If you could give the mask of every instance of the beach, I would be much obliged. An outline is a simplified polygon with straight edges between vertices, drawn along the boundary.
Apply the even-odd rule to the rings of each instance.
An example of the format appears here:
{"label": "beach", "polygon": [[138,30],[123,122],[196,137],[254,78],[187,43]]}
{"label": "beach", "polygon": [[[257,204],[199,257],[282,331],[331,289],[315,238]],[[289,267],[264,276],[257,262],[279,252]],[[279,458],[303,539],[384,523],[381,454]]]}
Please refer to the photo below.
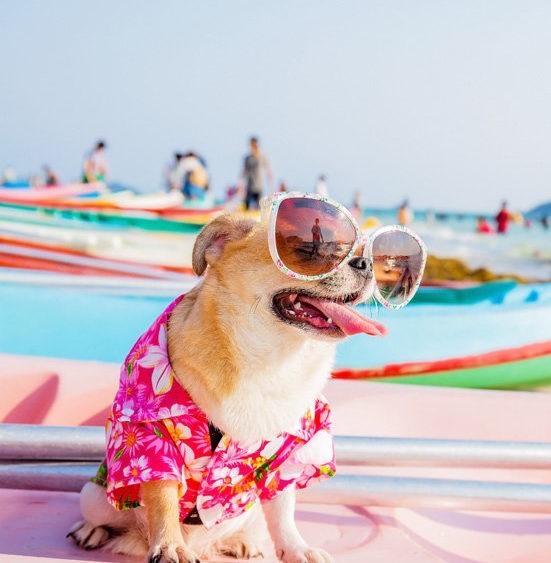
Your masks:
{"label": "beach", "polygon": [[321,2],[149,3],[55,0],[46,4],[6,3],[0,40],[4,86],[0,91],[0,496],[0,562],[215,563],[261,559],[267,563],[541,563],[551,559],[551,109],[550,103],[551,4],[545,0],[465,2]]}

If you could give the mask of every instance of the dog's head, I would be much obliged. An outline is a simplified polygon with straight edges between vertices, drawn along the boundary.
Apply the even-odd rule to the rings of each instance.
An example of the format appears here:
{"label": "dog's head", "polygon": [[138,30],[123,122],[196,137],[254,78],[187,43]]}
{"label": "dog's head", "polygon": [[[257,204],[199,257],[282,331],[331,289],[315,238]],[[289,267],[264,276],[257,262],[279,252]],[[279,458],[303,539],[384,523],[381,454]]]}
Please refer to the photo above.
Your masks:
{"label": "dog's head", "polygon": [[369,300],[373,293],[374,279],[370,262],[359,255],[352,257],[345,266],[328,277],[313,281],[304,281],[287,276],[274,265],[269,251],[267,225],[237,215],[223,215],[205,226],[197,238],[193,253],[193,268],[199,276],[209,267],[209,278],[216,280],[217,301],[235,313],[243,313],[257,317],[275,328],[293,331],[296,337],[305,336],[334,341],[359,332],[378,336],[386,334],[386,327],[361,315],[350,306]]}

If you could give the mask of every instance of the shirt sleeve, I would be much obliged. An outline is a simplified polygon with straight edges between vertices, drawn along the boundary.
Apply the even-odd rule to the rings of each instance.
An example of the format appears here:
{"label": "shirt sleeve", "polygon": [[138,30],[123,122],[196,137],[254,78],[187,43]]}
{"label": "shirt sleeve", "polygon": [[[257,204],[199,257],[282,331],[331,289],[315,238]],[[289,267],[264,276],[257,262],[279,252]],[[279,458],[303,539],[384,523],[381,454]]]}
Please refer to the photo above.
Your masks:
{"label": "shirt sleeve", "polygon": [[301,489],[333,476],[336,472],[336,466],[333,437],[331,430],[332,425],[330,408],[324,397],[320,397],[316,402],[312,422],[314,431],[310,439],[295,451],[288,464],[301,469],[295,479],[295,485],[297,489]]}
{"label": "shirt sleeve", "polygon": [[313,417],[311,411],[302,421],[303,429],[308,429],[309,438],[305,440],[276,468],[272,471],[267,472],[266,476],[259,485],[259,496],[263,502],[270,499],[292,484],[298,489],[302,489],[332,476],[336,473],[336,467],[333,437],[331,431],[331,414],[329,406],[323,397],[316,401]]}
{"label": "shirt sleeve", "polygon": [[182,473],[183,461],[182,456],[171,437],[163,422],[149,422],[137,423],[112,420],[107,433],[106,463],[107,467],[107,496],[112,505],[119,510],[140,506],[140,487],[141,483],[163,480],[171,480],[180,483],[180,497],[185,493],[185,486],[182,479]]}
{"label": "shirt sleeve", "polygon": [[301,448],[295,453],[294,462],[302,466],[302,470],[295,482],[296,489],[301,489],[318,482],[335,474],[336,468],[333,439],[328,429],[321,429]]}

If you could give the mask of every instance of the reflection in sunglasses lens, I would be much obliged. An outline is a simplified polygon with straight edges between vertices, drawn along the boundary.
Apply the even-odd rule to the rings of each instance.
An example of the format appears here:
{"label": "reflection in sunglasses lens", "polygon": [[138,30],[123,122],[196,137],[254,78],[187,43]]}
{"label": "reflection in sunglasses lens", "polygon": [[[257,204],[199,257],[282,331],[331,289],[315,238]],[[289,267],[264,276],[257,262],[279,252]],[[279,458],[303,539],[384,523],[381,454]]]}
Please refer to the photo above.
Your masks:
{"label": "reflection in sunglasses lens", "polygon": [[423,253],[420,244],[410,235],[402,231],[391,231],[378,235],[373,242],[372,250],[374,273],[377,285],[382,297],[392,304],[399,305],[410,299],[416,288],[416,284],[421,273]]}
{"label": "reflection in sunglasses lens", "polygon": [[314,199],[306,198],[289,198],[282,201],[279,207],[276,222],[276,245],[279,256],[284,265],[292,271],[301,275],[319,275],[327,273],[343,261],[351,249],[355,241],[356,232],[353,224],[345,214],[332,204]]}

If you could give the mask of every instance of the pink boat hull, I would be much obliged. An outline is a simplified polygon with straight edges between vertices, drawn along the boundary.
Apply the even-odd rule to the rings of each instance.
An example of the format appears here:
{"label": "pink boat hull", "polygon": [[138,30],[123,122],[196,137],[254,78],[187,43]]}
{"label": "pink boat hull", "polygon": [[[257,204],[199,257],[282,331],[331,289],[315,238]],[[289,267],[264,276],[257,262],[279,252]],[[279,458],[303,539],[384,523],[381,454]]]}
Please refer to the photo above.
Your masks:
{"label": "pink boat hull", "polygon": [[0,201],[11,203],[27,203],[57,201],[69,197],[91,194],[98,192],[105,192],[107,187],[102,183],[97,182],[88,184],[72,184],[49,187],[45,186],[41,187],[20,189],[15,189],[0,188]]}
{"label": "pink boat hull", "polygon": [[[381,562],[476,561],[538,562],[548,560],[551,549],[551,515],[538,514],[465,512],[451,510],[363,507],[299,504],[297,515],[299,527],[308,541],[330,551],[339,563]],[[329,382],[326,394],[334,408],[334,434],[371,436],[526,441],[548,441],[551,434],[550,398],[545,394],[434,388],[334,380]],[[60,425],[102,424],[116,387],[119,367],[114,364],[0,355],[2,395],[0,402],[0,422]],[[136,561],[101,552],[85,552],[73,546],[65,537],[66,530],[79,517],[78,494],[12,490],[0,490],[3,509],[0,514],[0,561],[87,561]],[[339,467],[341,473],[360,472],[364,474],[415,476],[541,483],[550,483],[548,471],[444,468]],[[273,547],[266,545],[264,562],[276,562]]]}

